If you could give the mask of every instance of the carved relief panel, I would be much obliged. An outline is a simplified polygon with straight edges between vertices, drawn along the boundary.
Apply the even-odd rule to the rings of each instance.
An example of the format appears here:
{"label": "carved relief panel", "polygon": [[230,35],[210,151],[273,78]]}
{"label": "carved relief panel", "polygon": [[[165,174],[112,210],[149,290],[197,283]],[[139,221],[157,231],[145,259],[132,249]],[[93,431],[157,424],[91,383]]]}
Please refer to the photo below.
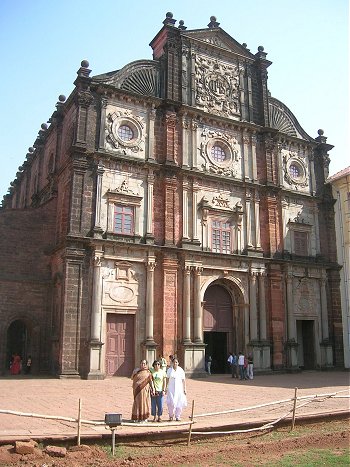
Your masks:
{"label": "carved relief panel", "polygon": [[112,268],[112,264],[109,268],[104,268],[103,281],[103,289],[102,304],[105,306],[113,306],[113,308],[126,310],[138,308],[140,305],[139,301],[140,289],[140,277],[134,265],[125,261],[116,261]]}
{"label": "carved relief panel", "polygon": [[224,62],[202,55],[195,55],[195,105],[207,112],[214,113],[219,115],[236,119],[240,119],[240,95],[239,90],[240,74],[244,72],[244,67],[241,65],[235,65]]}
{"label": "carved relief panel", "polygon": [[197,167],[204,171],[220,175],[238,178],[242,178],[241,157],[241,148],[235,135],[228,132],[206,128],[198,129],[197,137],[199,144],[198,150]]}
{"label": "carved relief panel", "polygon": [[145,144],[146,136],[146,121],[139,111],[134,111],[114,106],[107,106],[106,112],[105,137],[105,146],[107,150],[117,152],[124,155],[130,155],[136,157],[145,158],[145,152],[146,148]]}
{"label": "carved relief panel", "polygon": [[304,193],[308,193],[310,190],[310,177],[308,163],[308,159],[305,154],[301,151],[292,150],[286,149],[281,149],[281,155],[283,184],[286,188]]}
{"label": "carved relief panel", "polygon": [[320,299],[318,281],[314,279],[310,279],[306,277],[301,278],[293,277],[293,289],[294,305],[295,315],[302,317],[314,317],[318,315],[320,311]]}

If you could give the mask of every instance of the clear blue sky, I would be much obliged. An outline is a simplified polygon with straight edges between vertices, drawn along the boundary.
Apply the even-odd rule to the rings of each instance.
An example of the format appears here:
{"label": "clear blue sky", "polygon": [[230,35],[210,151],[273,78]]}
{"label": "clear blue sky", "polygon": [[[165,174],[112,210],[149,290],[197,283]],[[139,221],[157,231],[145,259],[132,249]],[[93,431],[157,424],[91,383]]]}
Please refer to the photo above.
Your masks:
{"label": "clear blue sky", "polygon": [[0,94],[1,101],[0,126],[1,143],[0,202],[24,160],[28,149],[34,142],[41,124],[50,118],[60,94],[70,95],[81,59],[88,59],[93,75],[122,68],[125,64],[138,59],[152,59],[152,51],[148,44],[161,28],[167,11],[173,12],[175,19],[184,21],[188,29],[206,28],[211,15],[215,15],[222,28],[240,43],[246,42],[254,54],[258,46],[263,45],[270,61],[268,86],[272,95],[287,105],[310,136],[316,137],[318,129],[322,128],[328,138],[327,142],[336,146],[330,153],[331,160],[330,173],[333,174],[350,164],[349,149],[349,127],[348,58],[349,54],[348,27],[348,0],[174,0],[123,1],[119,0],[0,0],[0,55],[2,64]]}

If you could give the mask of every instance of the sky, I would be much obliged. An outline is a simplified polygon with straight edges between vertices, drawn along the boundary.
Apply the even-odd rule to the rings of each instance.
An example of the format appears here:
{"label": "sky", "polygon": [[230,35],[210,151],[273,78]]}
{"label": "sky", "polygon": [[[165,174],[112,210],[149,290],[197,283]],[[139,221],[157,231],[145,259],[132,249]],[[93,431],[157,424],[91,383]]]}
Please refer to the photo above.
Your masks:
{"label": "sky", "polygon": [[83,58],[89,61],[92,76],[119,69],[131,61],[142,59],[152,59],[152,50],[148,45],[161,28],[167,12],[172,12],[177,22],[182,19],[189,30],[206,28],[212,15],[216,16],[221,28],[238,42],[246,44],[253,54],[261,44],[272,64],[268,70],[268,86],[272,96],[283,102],[293,113],[304,130],[315,139],[318,129],[323,129],[328,143],[336,146],[330,152],[330,176],[350,165],[349,136],[349,7],[348,0],[206,0],[96,0],[0,0],[0,57],[2,65],[0,73],[0,97],[2,108],[0,115],[0,135],[1,139],[0,160],[0,201],[7,191],[11,181],[15,179],[18,168],[24,161],[29,147],[33,145],[41,124],[47,122],[54,111],[59,94],[67,96],[73,91],[77,71]]}

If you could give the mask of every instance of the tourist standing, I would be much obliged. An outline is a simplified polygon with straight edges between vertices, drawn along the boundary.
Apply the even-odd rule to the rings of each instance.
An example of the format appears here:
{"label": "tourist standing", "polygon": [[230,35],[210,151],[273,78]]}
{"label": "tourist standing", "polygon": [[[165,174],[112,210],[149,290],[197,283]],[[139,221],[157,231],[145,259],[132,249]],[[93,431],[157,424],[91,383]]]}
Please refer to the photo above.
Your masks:
{"label": "tourist standing", "polygon": [[166,382],[166,374],[161,367],[160,361],[156,360],[153,363],[151,371],[153,382],[153,387],[154,391],[151,396],[151,413],[153,417],[153,422],[157,421],[161,423],[161,419],[163,412],[163,395],[165,394]]}
{"label": "tourist standing", "polygon": [[135,368],[133,372],[131,377],[133,382],[133,392],[134,400],[132,408],[132,417],[131,417],[133,421],[148,421],[150,414],[150,392],[153,388],[152,375],[148,368],[148,362],[145,360],[140,360],[140,368]]}
{"label": "tourist standing", "polygon": [[243,353],[241,352],[239,352],[238,357],[239,376],[240,381],[245,379],[244,365],[244,362],[245,358]]}
{"label": "tourist standing", "polygon": [[211,355],[209,355],[207,361],[207,371],[210,376],[211,374],[211,369],[212,359]]}
{"label": "tourist standing", "polygon": [[238,376],[238,358],[234,353],[232,356],[232,365],[231,363],[232,371],[232,378],[237,378]]}
{"label": "tourist standing", "polygon": [[252,380],[253,378],[253,356],[250,352],[248,355],[247,362],[247,374],[248,378]]}
{"label": "tourist standing", "polygon": [[11,375],[17,375],[21,373],[21,369],[22,363],[21,357],[16,353],[15,353],[12,358],[11,366],[10,367],[10,371]]}
{"label": "tourist standing", "polygon": [[233,355],[230,351],[227,361],[229,372],[230,373],[232,373],[232,365],[233,359]]}
{"label": "tourist standing", "polygon": [[183,408],[187,407],[186,390],[186,385],[185,374],[184,370],[180,367],[177,359],[175,358],[172,363],[172,367],[167,370],[167,385],[166,389],[167,399],[167,403],[169,415],[169,421],[172,421],[175,417],[177,422],[181,419],[181,415]]}

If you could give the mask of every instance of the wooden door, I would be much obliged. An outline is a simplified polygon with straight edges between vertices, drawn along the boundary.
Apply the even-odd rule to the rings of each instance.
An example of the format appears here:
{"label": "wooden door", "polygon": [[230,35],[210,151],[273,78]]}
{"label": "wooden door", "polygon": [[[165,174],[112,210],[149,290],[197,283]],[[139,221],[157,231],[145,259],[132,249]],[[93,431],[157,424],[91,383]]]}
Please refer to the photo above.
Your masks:
{"label": "wooden door", "polygon": [[107,314],[107,337],[106,341],[107,345],[106,354],[106,372],[108,376],[130,376],[133,370],[134,364],[134,315],[112,314]]}

